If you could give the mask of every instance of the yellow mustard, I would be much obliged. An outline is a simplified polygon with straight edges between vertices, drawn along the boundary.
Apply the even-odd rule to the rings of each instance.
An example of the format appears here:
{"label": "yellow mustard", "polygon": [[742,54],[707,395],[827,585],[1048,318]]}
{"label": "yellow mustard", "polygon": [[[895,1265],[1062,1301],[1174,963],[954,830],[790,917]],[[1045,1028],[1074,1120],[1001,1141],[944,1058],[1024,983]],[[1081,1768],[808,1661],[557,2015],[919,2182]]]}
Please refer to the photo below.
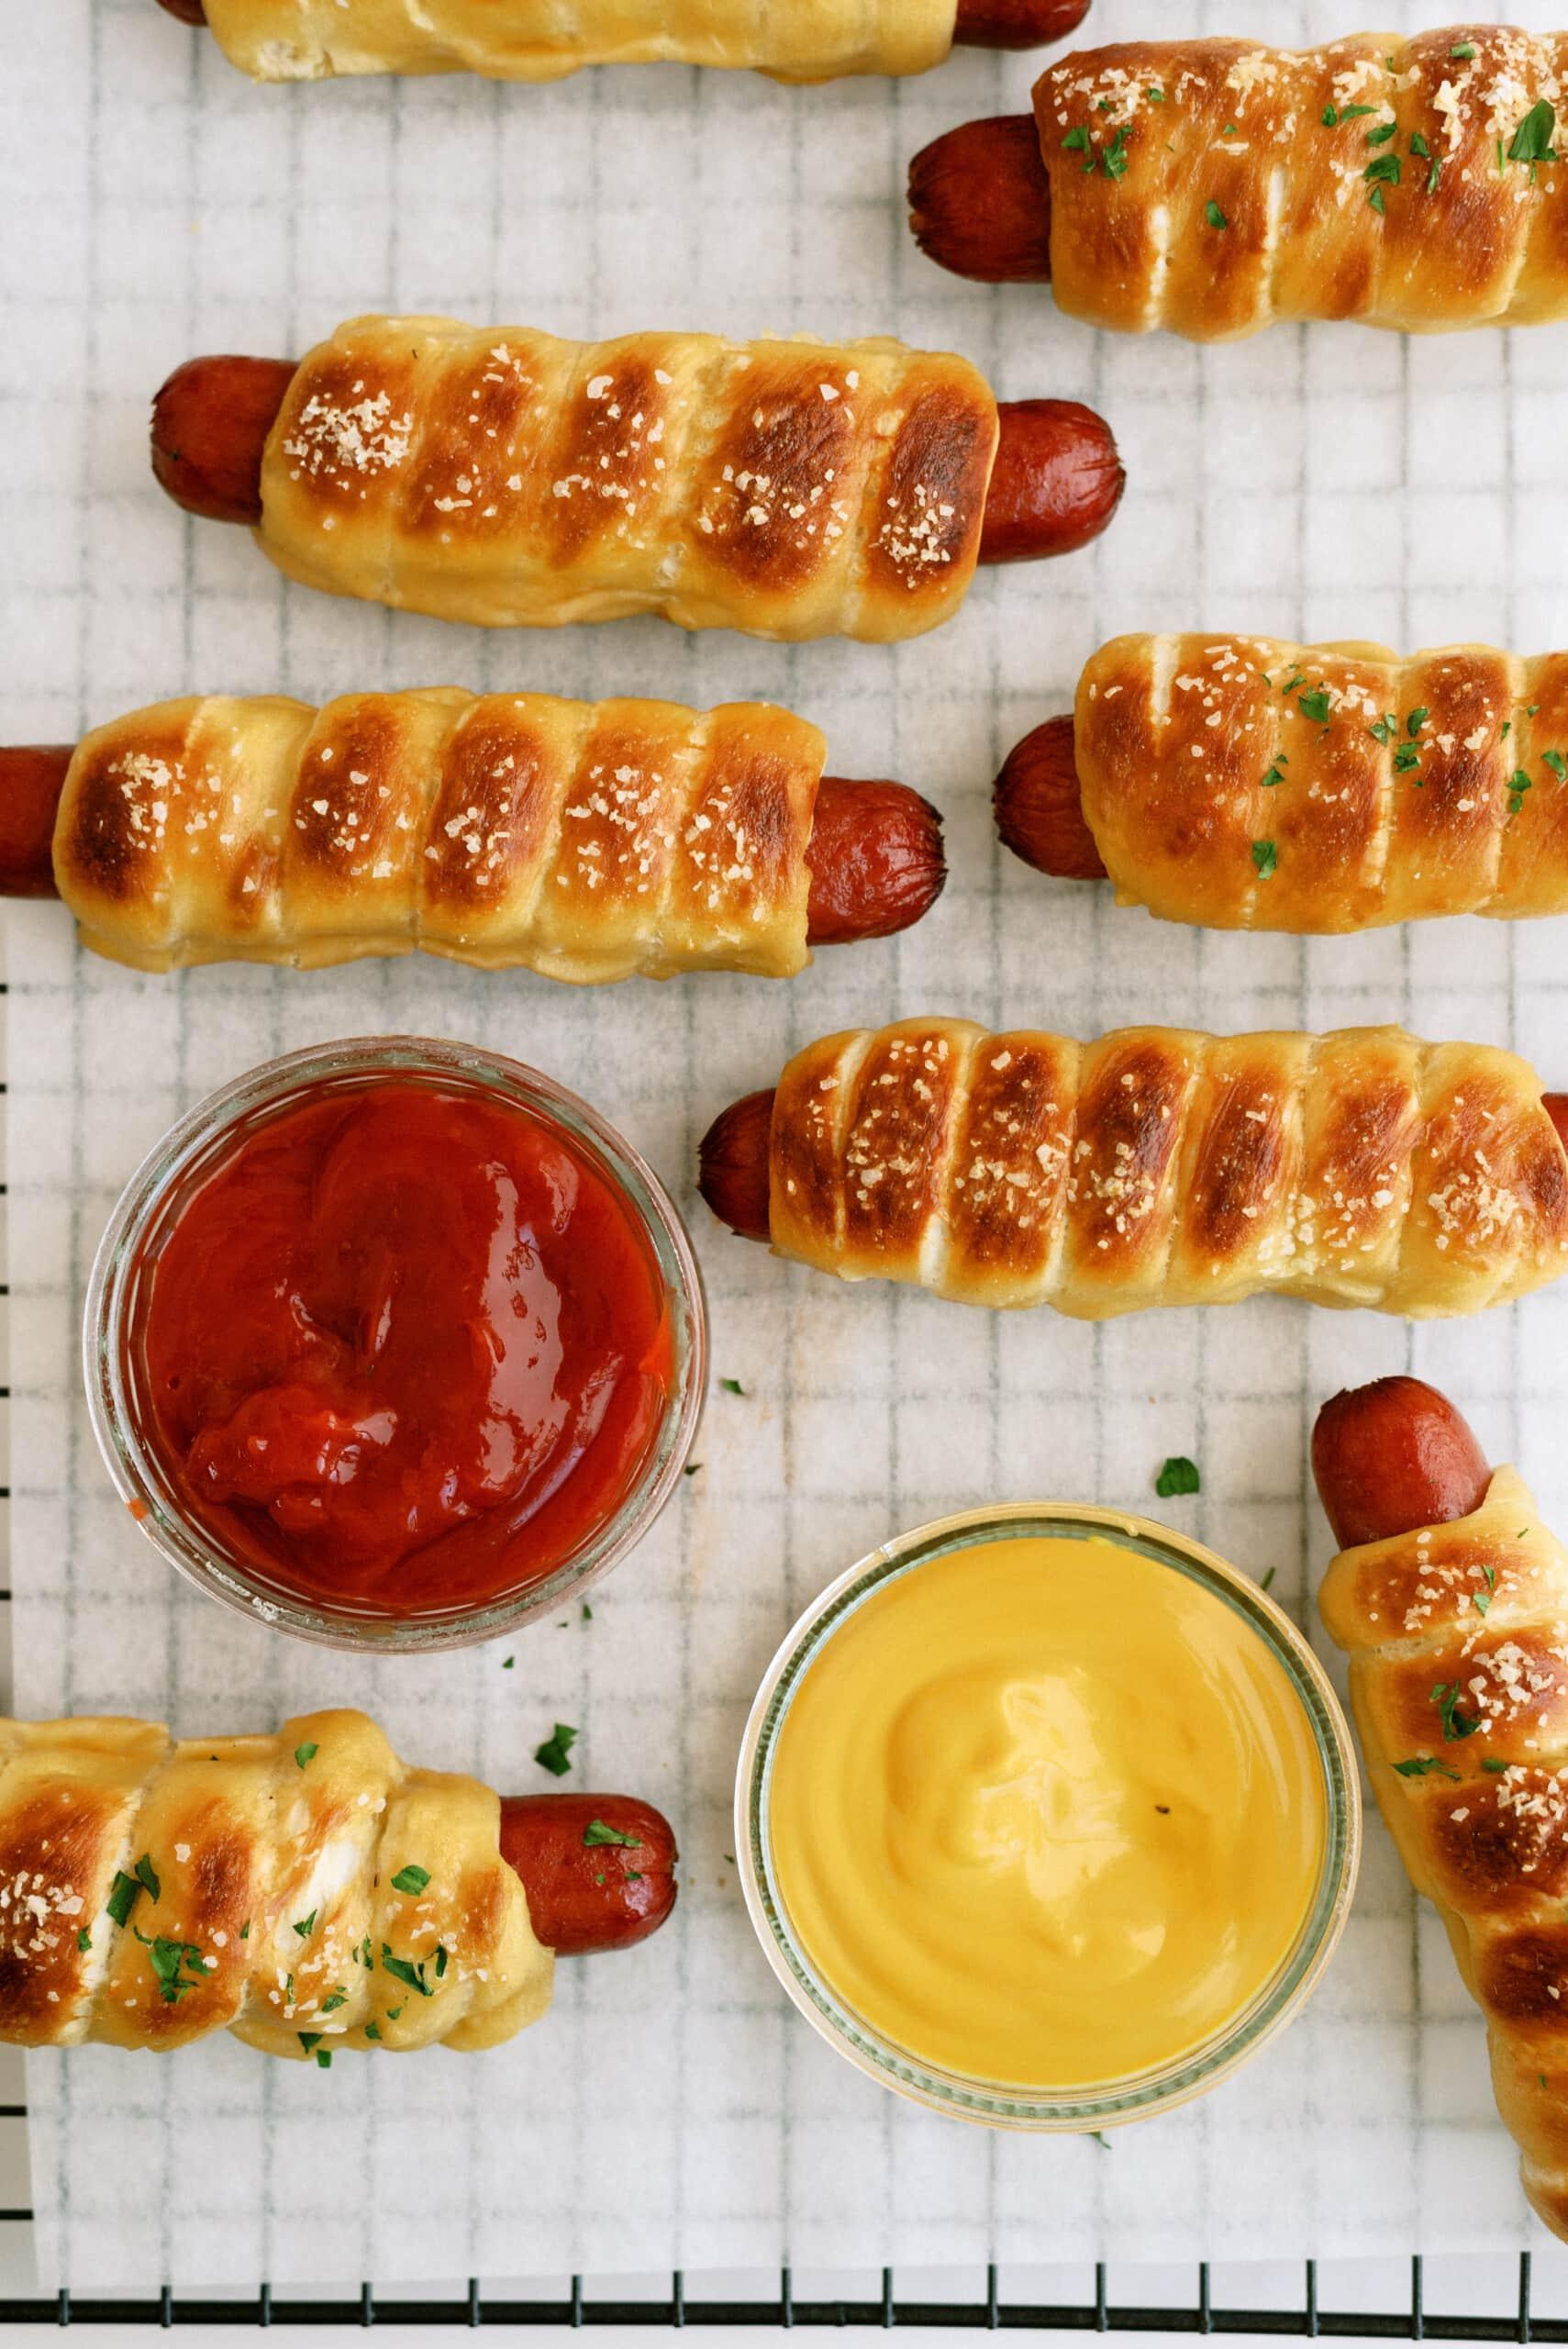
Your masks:
{"label": "yellow mustard", "polygon": [[873,2030],[922,2064],[990,2084],[1042,2090],[1106,2086],[1180,2058],[1218,2034],[1270,1980],[1305,1924],[1321,1875],[1328,1828],[1326,1790],[1310,1724],[1284,1669],[1259,1634],[1209,1588],[1115,1542],[1029,1536],[995,1540],[926,1561],[877,1589],[830,1637],[802,1679],[779,1731],[768,1809],[773,1868],[793,1932],[825,1984]]}

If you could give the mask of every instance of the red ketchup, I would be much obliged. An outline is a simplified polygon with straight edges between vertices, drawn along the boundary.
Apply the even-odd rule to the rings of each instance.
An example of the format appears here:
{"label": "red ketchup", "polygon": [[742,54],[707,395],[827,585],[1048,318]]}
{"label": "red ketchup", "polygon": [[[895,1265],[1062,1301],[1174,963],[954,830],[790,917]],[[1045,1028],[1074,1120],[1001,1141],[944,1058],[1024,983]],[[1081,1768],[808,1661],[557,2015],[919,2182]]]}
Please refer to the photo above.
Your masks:
{"label": "red ketchup", "polygon": [[184,1206],[153,1267],[141,1336],[152,1444],[196,1523],[274,1583],[303,1598],[400,1619],[478,1606],[549,1575],[614,1516],[649,1457],[676,1379],[670,1300],[635,1208],[586,1151],[554,1122],[495,1098],[395,1077],[288,1107],[239,1137]]}

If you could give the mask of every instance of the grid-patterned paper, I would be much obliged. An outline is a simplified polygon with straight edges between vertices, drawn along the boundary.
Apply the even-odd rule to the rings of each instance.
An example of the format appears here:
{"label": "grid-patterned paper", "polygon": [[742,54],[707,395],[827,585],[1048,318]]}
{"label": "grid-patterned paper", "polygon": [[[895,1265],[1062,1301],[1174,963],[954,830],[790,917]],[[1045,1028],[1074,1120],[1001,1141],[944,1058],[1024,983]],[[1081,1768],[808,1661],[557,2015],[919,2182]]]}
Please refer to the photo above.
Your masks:
{"label": "grid-patterned paper", "polygon": [[[790,92],[750,76],[628,69],[531,92],[455,79],[256,91],[147,0],[51,0],[6,50],[0,148],[0,645],[6,739],[53,739],[166,693],[459,685],[783,700],[823,723],[836,772],[904,776],[946,809],[952,882],[932,918],[899,942],[828,953],[791,986],[718,977],[588,993],[411,961],[310,976],[235,968],[148,979],[79,954],[58,907],[14,910],[8,930],[17,1709],[148,1712],[191,1732],[260,1727],[312,1703],[364,1704],[409,1757],[521,1789],[546,1784],[529,1757],[555,1719],[580,1725],[573,1783],[641,1790],[677,1820],[686,1865],[674,1924],[634,1956],[562,1966],[553,2016],[497,2054],[286,2067],[223,2040],[163,2063],[95,2048],[28,2065],[43,2280],[122,2285],[710,2266],[1505,2249],[1531,2240],[1472,2011],[1443,1942],[1373,1823],[1353,1920],[1309,2014],[1238,2079],[1184,2112],[1096,2143],[993,2135],[906,2108],[839,2064],[785,2004],[750,1934],[730,1860],[730,1776],[749,1698],[784,1628],[831,1576],[890,1532],[977,1499],[1052,1495],[1150,1508],[1160,1459],[1191,1453],[1204,1489],[1165,1513],[1262,1575],[1304,1624],[1328,1545],[1306,1466],[1313,1408],[1339,1385],[1413,1366],[1448,1388],[1568,1523],[1562,1387],[1568,1301],[1549,1295],[1475,1322],[1420,1330],[1276,1301],[1085,1328],[1040,1316],[990,1318],[885,1288],[838,1288],[720,1233],[692,1190],[695,1142],[715,1112],[818,1032],[926,1008],[1090,1033],[1151,1016],[1221,1030],[1399,1019],[1425,1033],[1514,1043],[1568,1083],[1562,924],[1447,923],[1315,943],[1161,928],[1093,889],[1041,882],[996,851],[988,782],[1009,742],[1067,699],[1083,658],[1117,629],[1207,625],[1418,644],[1475,637],[1533,651],[1562,640],[1562,519],[1568,507],[1562,329],[1413,341],[1325,328],[1220,350],[1095,338],[1032,289],[981,290],[940,274],[904,229],[904,161],[940,128],[1024,103],[1029,63],[963,55],[917,84]],[[584,1091],[648,1153],[690,1213],[711,1299],[716,1383],[694,1478],[581,1620],[432,1662],[366,1665],[273,1637],[177,1585],[113,1498],[80,1401],[76,1335],[90,1256],[121,1181],[168,1122],[203,1092],[282,1048],[378,1029],[467,1038],[531,1061]],[[294,351],[367,308],[428,309],[600,335],[648,325],[899,335],[972,356],[1006,395],[1074,395],[1109,414],[1131,476],[1122,515],[1098,547],[1050,567],[984,575],[956,622],[912,647],[772,647],[657,625],[491,637],[285,587],[240,532],[182,520],[147,474],[148,395],[194,350]],[[1316,39],[1354,26],[1347,0],[1160,0],[1159,28]],[[1097,38],[1147,31],[1151,0],[1094,0]],[[1518,21],[1549,28],[1561,0],[1514,0]],[[1394,4],[1400,27],[1442,21],[1441,6]]]}

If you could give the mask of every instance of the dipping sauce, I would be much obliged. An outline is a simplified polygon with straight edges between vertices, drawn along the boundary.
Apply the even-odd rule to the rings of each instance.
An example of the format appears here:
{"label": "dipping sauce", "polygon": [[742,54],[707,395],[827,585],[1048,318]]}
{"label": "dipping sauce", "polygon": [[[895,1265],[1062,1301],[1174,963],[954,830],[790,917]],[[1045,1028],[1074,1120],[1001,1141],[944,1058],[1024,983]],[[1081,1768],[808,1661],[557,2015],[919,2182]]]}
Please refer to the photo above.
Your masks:
{"label": "dipping sauce", "polygon": [[480,1089],[392,1077],[294,1097],[236,1133],[159,1239],[137,1335],[151,1446],[193,1520],[284,1590],[318,1602],[399,1618],[477,1605],[548,1575],[614,1517],[648,1460],[676,1382],[671,1300],[633,1204],[584,1146],[550,1119]]}
{"label": "dipping sauce", "polygon": [[1262,1635],[1216,1593],[1175,1569],[1106,1538],[998,1538],[926,1559],[876,1588],[833,1631],[802,1676],[778,1730],[766,1819],[773,1877],[800,1950],[828,1989],[879,2036],[925,2065],[983,2083],[1040,2090],[1110,2086],[1173,2062],[1214,2040],[1272,1980],[1310,1918],[1324,1872],[1329,1814],[1324,1772],[1304,1703]]}

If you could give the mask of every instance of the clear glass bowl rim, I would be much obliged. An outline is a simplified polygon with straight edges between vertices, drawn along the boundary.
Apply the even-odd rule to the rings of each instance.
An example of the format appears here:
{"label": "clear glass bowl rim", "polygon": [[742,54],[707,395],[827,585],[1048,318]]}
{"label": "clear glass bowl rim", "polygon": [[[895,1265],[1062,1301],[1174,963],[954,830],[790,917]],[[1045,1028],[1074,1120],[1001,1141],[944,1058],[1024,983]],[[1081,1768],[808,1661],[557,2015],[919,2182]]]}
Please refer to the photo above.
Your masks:
{"label": "clear glass bowl rim", "polygon": [[[795,2005],[835,2051],[880,2085],[929,2109],[995,2129],[1081,2133],[1171,2110],[1229,2077],[1301,2011],[1332,1955],[1349,1914],[1361,1857],[1362,1809],[1359,1771],[1348,1723],[1324,1667],[1296,1624],[1256,1584],[1206,1546],[1140,1515],[1082,1504],[1021,1501],[959,1511],[892,1539],[847,1569],[806,1609],[781,1644],[763,1676],[742,1737],[735,1789],[736,1852],[747,1910],[771,1967]],[[884,2039],[839,1998],[812,1965],[790,1931],[784,1903],[773,1886],[766,1847],[773,1753],[794,1691],[832,1632],[874,1591],[930,1558],[990,1539],[1029,1535],[1106,1536],[1194,1578],[1232,1606],[1264,1639],[1301,1700],[1323,1773],[1327,1815],[1324,1862],[1313,1907],[1292,1949],[1263,1989],[1214,2039],[1185,2055],[1126,2081],[1060,2092],[1007,2087],[945,2073]]]}
{"label": "clear glass bowl rim", "polygon": [[[331,1040],[261,1063],[200,1099],[164,1133],[126,1183],[99,1241],[89,1275],[83,1325],[83,1376],[94,1433],[115,1488],[169,1564],[219,1601],[307,1642],[363,1653],[423,1653],[490,1641],[539,1620],[606,1575],[648,1531],[676,1487],[703,1414],[707,1372],[706,1302],[697,1262],[680,1214],[660,1179],[637,1150],[581,1097],[539,1070],[487,1049],[443,1039],[393,1033]],[[221,1556],[210,1536],[178,1508],[130,1411],[126,1366],[131,1274],[145,1235],[194,1162],[220,1154],[224,1139],[244,1119],[332,1081],[373,1080],[377,1076],[427,1078],[497,1096],[560,1125],[599,1161],[633,1211],[673,1300],[676,1387],[641,1474],[617,1510],[585,1547],[542,1582],[475,1607],[427,1618],[392,1619],[317,1605],[260,1582],[243,1562]]]}

